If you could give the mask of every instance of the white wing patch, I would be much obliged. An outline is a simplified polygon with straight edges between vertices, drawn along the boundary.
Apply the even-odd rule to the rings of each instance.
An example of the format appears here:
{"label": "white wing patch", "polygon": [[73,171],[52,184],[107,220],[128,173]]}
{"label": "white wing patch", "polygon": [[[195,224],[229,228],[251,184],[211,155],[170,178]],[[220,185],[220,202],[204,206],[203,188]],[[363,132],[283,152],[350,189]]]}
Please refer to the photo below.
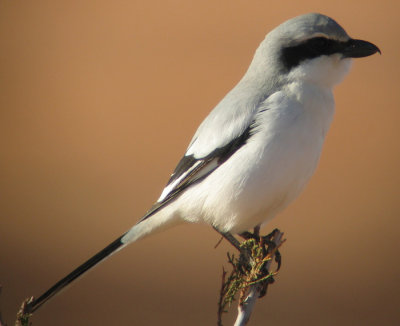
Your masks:
{"label": "white wing patch", "polygon": [[187,188],[196,182],[200,182],[226,161],[238,150],[241,148],[256,131],[254,121],[251,121],[249,125],[236,137],[230,140],[230,142],[223,146],[216,148],[207,155],[201,158],[197,158],[194,154],[189,155],[187,154],[181,159],[170,178],[159,199],[138,223],[148,218],[182,193]]}
{"label": "white wing patch", "polygon": [[161,195],[157,201],[158,202],[162,202],[168,195],[173,190],[189,175],[190,175],[190,173],[200,165],[202,161],[197,161],[196,163],[180,176],[175,180],[171,183],[166,186],[163,190]]}

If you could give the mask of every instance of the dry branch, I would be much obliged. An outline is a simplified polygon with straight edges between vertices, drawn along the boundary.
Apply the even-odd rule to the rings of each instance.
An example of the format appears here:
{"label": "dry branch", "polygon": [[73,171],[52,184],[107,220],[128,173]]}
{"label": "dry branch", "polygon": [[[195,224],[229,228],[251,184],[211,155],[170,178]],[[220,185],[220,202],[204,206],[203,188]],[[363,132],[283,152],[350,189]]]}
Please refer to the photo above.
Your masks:
{"label": "dry branch", "polygon": [[[243,241],[240,245],[240,255],[238,259],[233,255],[228,254],[228,262],[232,267],[232,271],[228,278],[225,277],[227,273],[223,269],[222,283],[218,308],[218,326],[222,326],[222,315],[235,299],[239,295],[238,310],[238,314],[234,326],[243,326],[247,324],[249,320],[257,298],[263,297],[267,291],[268,285],[274,282],[273,276],[276,275],[280,265],[280,256],[278,249],[284,241],[282,232],[275,230],[269,235],[262,237],[258,236],[258,230],[255,229],[255,233],[250,236],[248,240]],[[273,260],[278,262],[277,271],[271,272],[271,267]]]}

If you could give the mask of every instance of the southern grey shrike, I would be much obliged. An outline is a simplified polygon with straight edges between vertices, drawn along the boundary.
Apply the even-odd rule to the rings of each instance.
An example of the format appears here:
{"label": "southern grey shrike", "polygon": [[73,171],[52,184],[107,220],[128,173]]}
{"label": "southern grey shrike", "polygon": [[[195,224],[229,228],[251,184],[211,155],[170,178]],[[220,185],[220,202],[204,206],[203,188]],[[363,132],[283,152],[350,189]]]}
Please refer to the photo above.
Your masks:
{"label": "southern grey shrike", "polygon": [[345,30],[332,19],[324,15],[311,13],[288,20],[270,32],[260,44],[246,73],[236,86],[223,98],[200,125],[181,160],[172,174],[159,199],[143,217],[128,231],[57,283],[41,296],[30,304],[30,311],[34,311],[63,288],[99,262],[134,241],[182,222],[206,222],[222,233],[240,233],[260,225],[271,219],[298,196],[312,175],[317,165],[323,143],[334,113],[333,87],[341,81],[348,72],[353,58],[365,57],[381,51],[374,44],[349,37]]}

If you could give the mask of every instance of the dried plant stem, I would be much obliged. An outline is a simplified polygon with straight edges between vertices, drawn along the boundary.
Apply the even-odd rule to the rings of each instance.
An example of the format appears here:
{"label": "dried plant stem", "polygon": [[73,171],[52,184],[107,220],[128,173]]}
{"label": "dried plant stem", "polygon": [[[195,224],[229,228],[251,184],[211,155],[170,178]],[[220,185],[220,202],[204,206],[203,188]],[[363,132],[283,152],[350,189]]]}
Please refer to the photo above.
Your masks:
{"label": "dried plant stem", "polygon": [[[268,284],[267,282],[264,290],[261,283],[256,283],[251,285],[247,297],[241,302],[239,299],[238,310],[238,314],[234,326],[243,326],[247,324],[250,318],[255,304],[257,299],[259,298],[263,291],[266,293],[269,282]],[[274,236],[272,240],[276,247],[272,250],[270,254],[271,254],[270,259],[266,263],[266,269],[270,272],[272,262],[277,248],[279,248],[284,241],[283,237],[283,233],[278,230]]]}
{"label": "dried plant stem", "polygon": [[[259,228],[255,228],[255,232],[252,234],[247,232],[241,235],[248,239],[244,241],[239,245],[240,256],[237,258],[233,255],[228,254],[228,262],[232,267],[232,271],[227,278],[227,273],[223,268],[222,281],[222,285],[220,291],[220,298],[218,304],[218,326],[222,326],[222,315],[238,296],[238,314],[234,326],[243,326],[247,324],[249,320],[257,298],[263,297],[267,291],[268,285],[274,281],[273,275],[276,275],[280,265],[280,255],[278,249],[284,241],[282,232],[275,230],[270,234],[266,236],[259,236]],[[271,272],[272,263],[275,260],[278,264],[276,271]]]}

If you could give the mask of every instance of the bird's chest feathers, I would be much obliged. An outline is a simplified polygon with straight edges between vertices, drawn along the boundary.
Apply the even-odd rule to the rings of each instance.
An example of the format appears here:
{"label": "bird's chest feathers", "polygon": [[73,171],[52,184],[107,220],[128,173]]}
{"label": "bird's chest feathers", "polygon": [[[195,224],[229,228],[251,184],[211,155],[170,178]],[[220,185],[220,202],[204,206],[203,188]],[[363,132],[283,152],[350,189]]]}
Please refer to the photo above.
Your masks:
{"label": "bird's chest feathers", "polygon": [[299,153],[303,158],[305,155],[316,156],[317,161],[327,132],[330,126],[334,112],[334,99],[331,89],[319,87],[313,84],[301,83],[294,83],[288,87],[288,93],[289,101],[288,105],[285,109],[289,117],[286,131],[289,137],[288,141],[294,142],[295,146],[298,146],[299,150],[304,152],[303,155]]}
{"label": "bird's chest feathers", "polygon": [[312,175],[317,165],[324,140],[332,119],[334,110],[334,102],[332,92],[326,89],[320,89],[312,85],[295,84],[288,86],[281,98],[274,99],[276,105],[271,105],[271,110],[265,112],[265,118],[271,124],[264,131],[264,147],[260,162],[266,183],[274,182],[282,191],[292,189],[294,194],[300,190]]}

